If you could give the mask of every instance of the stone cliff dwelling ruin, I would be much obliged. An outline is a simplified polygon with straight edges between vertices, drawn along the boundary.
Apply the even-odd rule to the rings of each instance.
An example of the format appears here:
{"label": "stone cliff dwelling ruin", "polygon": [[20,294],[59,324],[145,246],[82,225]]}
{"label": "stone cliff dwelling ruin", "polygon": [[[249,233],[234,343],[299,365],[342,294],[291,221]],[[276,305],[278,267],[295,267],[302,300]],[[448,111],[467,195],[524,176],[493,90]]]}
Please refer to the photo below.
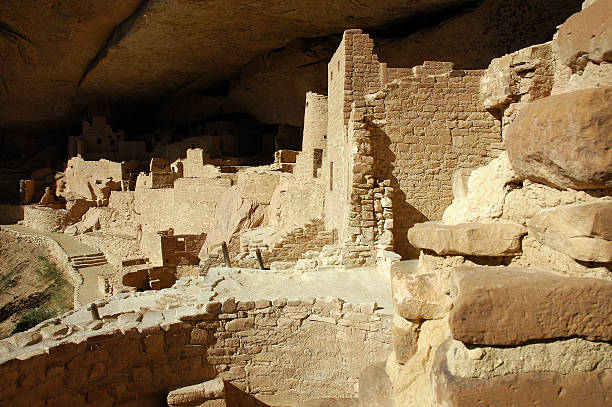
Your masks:
{"label": "stone cliff dwelling ruin", "polygon": [[[612,406],[612,0],[563,1],[357,1],[319,2],[135,0],[106,5],[72,1],[43,4],[10,0],[0,6],[0,269],[0,342],[0,406],[268,406],[343,407]],[[47,309],[61,283],[73,296],[67,312]],[[48,281],[38,293],[26,271]],[[23,263],[43,264],[34,272]]]}

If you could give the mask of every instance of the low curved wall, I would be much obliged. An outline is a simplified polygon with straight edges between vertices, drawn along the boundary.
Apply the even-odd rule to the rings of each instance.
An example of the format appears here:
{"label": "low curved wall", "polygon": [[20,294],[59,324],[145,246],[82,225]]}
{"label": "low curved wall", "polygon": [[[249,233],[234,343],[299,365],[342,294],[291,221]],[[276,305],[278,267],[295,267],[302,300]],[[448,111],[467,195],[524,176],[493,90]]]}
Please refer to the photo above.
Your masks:
{"label": "low curved wall", "polygon": [[50,232],[61,232],[65,229],[66,223],[66,219],[68,215],[68,211],[64,209],[56,209],[38,206],[39,205],[26,205],[23,207],[24,211],[24,225],[32,228],[38,230]]}
{"label": "low curved wall", "polygon": [[302,400],[310,398],[355,396],[359,373],[367,366],[385,359],[391,347],[389,315],[377,310],[375,304],[348,304],[336,298],[273,300],[210,302],[212,284],[201,278],[179,280],[175,287],[154,293],[139,293],[112,298],[103,303],[99,310],[102,321],[92,321],[90,312],[83,309],[64,315],[60,320],[43,323],[33,329],[0,342],[0,405],[22,406],[55,405],[128,405],[132,406],[163,405],[170,390],[218,377],[228,381],[240,389],[261,399]]}

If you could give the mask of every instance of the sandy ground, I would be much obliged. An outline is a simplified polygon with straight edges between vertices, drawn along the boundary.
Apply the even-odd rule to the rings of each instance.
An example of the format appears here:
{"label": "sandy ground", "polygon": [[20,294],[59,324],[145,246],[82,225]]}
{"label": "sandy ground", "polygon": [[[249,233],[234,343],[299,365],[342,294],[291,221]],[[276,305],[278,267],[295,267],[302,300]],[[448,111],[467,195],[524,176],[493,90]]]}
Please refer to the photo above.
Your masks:
{"label": "sandy ground", "polygon": [[[8,233],[0,232],[0,309],[5,311],[6,315],[2,316],[0,323],[0,337],[8,337],[21,316],[29,309],[38,307],[45,300],[39,296],[51,287],[51,283],[34,270],[42,268],[45,263],[40,257],[51,259],[50,255],[45,249],[34,244],[21,241]],[[72,305],[72,292],[70,294],[67,305]]]}
{"label": "sandy ground", "polygon": [[238,271],[220,267],[212,270],[219,272],[224,278],[215,288],[218,299],[233,297],[239,300],[273,299],[278,298],[333,297],[337,297],[351,303],[361,303],[376,302],[379,308],[383,308],[392,314],[392,305],[390,279],[389,273],[381,273],[374,267],[354,269],[346,271],[336,270],[305,272],[301,274],[253,270],[249,269]]}
{"label": "sandy ground", "polygon": [[[105,265],[88,267],[79,269],[79,273],[83,276],[83,283],[79,289],[79,303],[86,304],[104,297],[104,294],[99,291],[98,284],[98,276],[103,275],[109,277],[113,275],[115,271],[111,265],[107,264]],[[61,233],[45,232],[19,225],[10,225],[5,227],[18,231],[50,237],[59,243],[59,244],[69,256],[82,255],[99,252],[95,249],[82,243],[75,237]]]}

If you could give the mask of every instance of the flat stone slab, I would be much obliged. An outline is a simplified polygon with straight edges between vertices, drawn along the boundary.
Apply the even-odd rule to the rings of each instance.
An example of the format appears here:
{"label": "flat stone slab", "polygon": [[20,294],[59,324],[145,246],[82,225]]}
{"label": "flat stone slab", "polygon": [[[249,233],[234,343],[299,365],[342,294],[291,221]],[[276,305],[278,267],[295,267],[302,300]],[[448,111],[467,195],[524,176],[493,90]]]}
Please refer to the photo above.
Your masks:
{"label": "flat stone slab", "polygon": [[216,400],[223,401],[223,405],[225,405],[224,396],[225,398],[224,384],[221,379],[214,379],[202,383],[177,389],[170,392],[167,397],[168,405],[172,407],[195,407],[210,401]]}
{"label": "flat stone slab", "polygon": [[514,170],[520,177],[561,189],[603,189],[612,187],[612,109],[612,87],[588,89],[546,97],[530,103],[521,110],[514,121],[506,128],[505,141],[509,160]]}
{"label": "flat stone slab", "polygon": [[452,337],[465,343],[484,345],[517,345],[531,341],[561,338],[579,337],[596,341],[612,341],[612,281],[579,277],[568,277],[542,271],[512,267],[494,267],[488,268],[462,267],[452,271],[451,280],[454,307],[451,311],[449,321]]}
{"label": "flat stone slab", "polygon": [[528,406],[583,407],[598,407],[612,405],[612,369],[595,369],[591,371],[566,374],[547,372],[530,372],[506,375],[485,379],[456,376],[451,373],[447,361],[449,348],[453,341],[446,341],[437,350],[432,368],[432,383],[438,405],[449,407],[463,407],[486,406],[505,407]]}
{"label": "flat stone slab", "polygon": [[542,210],[533,217],[528,224],[529,235],[533,237],[541,243],[568,255],[577,260],[595,262],[612,262],[612,200],[603,202],[562,206],[554,208]]}
{"label": "flat stone slab", "polygon": [[522,225],[511,223],[464,223],[453,225],[449,225],[436,222],[425,222],[416,225],[408,230],[408,239],[413,246],[423,249],[431,250],[440,255],[502,256],[509,256],[521,253],[521,245],[520,238],[528,232]]}

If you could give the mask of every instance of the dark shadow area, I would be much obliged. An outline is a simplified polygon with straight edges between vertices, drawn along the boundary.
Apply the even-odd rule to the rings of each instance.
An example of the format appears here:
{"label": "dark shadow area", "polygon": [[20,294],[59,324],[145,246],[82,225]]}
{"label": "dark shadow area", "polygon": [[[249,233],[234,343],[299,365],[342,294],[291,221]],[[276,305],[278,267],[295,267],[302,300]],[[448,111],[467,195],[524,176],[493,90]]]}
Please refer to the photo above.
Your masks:
{"label": "dark shadow area", "polygon": [[455,69],[485,69],[493,59],[529,46],[550,41],[556,31],[556,27],[564,22],[569,16],[581,10],[582,0],[484,0],[479,6],[456,13],[441,21],[433,19],[434,24],[424,27],[418,24],[416,30],[409,24],[398,24],[389,29],[381,31],[382,35],[375,37],[375,51],[381,61],[388,63],[390,67],[409,67],[420,65],[425,61],[438,61],[453,62]]}
{"label": "dark shadow area", "polygon": [[261,401],[249,394],[241,390],[230,382],[224,381],[225,401],[227,407],[269,407],[269,405]]}

